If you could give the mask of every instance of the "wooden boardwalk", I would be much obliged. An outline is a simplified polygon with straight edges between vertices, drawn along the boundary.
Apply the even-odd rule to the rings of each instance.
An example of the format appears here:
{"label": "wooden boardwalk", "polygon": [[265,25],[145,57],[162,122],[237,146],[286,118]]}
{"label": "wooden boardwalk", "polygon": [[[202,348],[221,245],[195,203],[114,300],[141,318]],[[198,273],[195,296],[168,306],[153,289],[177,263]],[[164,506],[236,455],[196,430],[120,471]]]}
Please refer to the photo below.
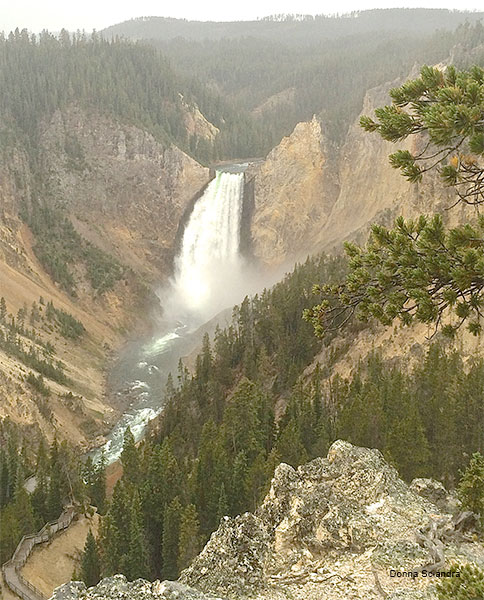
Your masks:
{"label": "wooden boardwalk", "polygon": [[61,515],[58,520],[45,525],[38,533],[24,536],[17,547],[11,559],[2,566],[2,572],[6,585],[18,596],[24,600],[48,600],[39,590],[24,578],[22,576],[20,571],[30,555],[35,545],[43,543],[49,540],[56,533],[69,527],[75,515],[75,511],[74,507],[68,507]]}

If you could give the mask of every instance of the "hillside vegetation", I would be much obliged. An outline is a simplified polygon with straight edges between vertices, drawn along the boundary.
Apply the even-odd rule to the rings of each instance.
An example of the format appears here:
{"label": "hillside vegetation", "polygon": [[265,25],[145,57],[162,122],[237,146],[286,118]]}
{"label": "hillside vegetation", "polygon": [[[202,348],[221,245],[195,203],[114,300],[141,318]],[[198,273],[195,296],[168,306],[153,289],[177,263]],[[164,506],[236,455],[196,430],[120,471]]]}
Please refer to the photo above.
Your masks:
{"label": "hillside vegetation", "polygon": [[[365,92],[370,88],[408,74],[416,63],[435,63],[446,59],[454,46],[476,45],[476,36],[482,38],[481,13],[422,9],[393,9],[358,12],[340,17],[295,17],[291,15],[279,15],[255,22],[207,23],[152,17],[132,20],[106,29],[102,33],[108,37],[119,35],[152,44],[161,49],[178,73],[202,82],[237,108],[240,128],[236,125],[217,141],[215,157],[248,156],[263,156],[300,122],[311,119],[314,114],[322,116],[326,136],[340,144],[349,126],[360,112]],[[212,121],[211,100],[193,90],[203,113]]]}
{"label": "hillside vegetation", "polygon": [[[340,279],[344,273],[344,262],[322,256],[308,261],[271,290],[247,300],[234,309],[232,325],[215,333],[213,341],[206,336],[192,375],[180,364],[176,384],[170,379],[167,388],[168,401],[158,432],[138,447],[128,430],[121,459],[125,473],[117,485],[106,517],[103,521],[99,543],[101,572],[106,575],[122,572],[131,580],[138,577],[174,579],[188,565],[217,526],[222,516],[254,511],[266,493],[275,468],[281,461],[296,467],[317,456],[324,456],[333,440],[344,439],[359,445],[379,448],[407,482],[417,477],[434,477],[454,488],[474,451],[483,451],[483,405],[484,361],[477,358],[465,366],[458,353],[436,343],[430,346],[423,362],[412,369],[385,363],[376,350],[346,379],[331,375],[332,363],[339,357],[335,354],[304,378],[301,374],[317,352],[314,335],[301,318],[301,311],[311,302],[310,289],[316,275],[328,282]],[[348,322],[343,334],[348,342],[360,326]],[[462,436],[461,423],[466,422],[466,436]]]}

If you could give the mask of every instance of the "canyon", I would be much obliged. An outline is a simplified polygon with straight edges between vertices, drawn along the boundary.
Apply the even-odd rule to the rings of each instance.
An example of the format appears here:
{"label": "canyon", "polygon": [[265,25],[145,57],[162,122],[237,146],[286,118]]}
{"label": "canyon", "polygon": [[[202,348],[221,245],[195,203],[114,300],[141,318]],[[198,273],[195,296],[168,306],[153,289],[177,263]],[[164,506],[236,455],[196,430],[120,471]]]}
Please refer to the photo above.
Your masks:
{"label": "canyon", "polygon": [[[254,134],[203,111],[193,97],[159,86],[142,111],[143,93],[132,103],[129,94],[114,95],[116,110],[104,110],[94,102],[71,102],[47,111],[30,138],[7,122],[0,123],[0,423],[6,440],[14,440],[28,457],[21,464],[11,443],[1,476],[8,482],[4,513],[17,530],[7,541],[13,548],[21,536],[22,508],[11,483],[37,469],[47,483],[42,491],[37,473],[21,489],[37,520],[71,501],[82,516],[72,557],[66,548],[34,554],[24,571],[37,578],[45,565],[64,553],[62,581],[79,558],[93,512],[89,502],[108,515],[101,516],[98,541],[104,574],[125,573],[130,580],[155,574],[178,581],[130,582],[116,574],[88,590],[77,582],[58,588],[54,600],[95,598],[261,599],[284,600],[287,598],[436,599],[435,582],[422,577],[392,578],[391,570],[419,574],[447,561],[484,566],[476,517],[437,481],[417,478],[445,445],[429,426],[424,432],[423,413],[411,403],[414,380],[405,383],[405,394],[396,389],[415,365],[424,364],[433,340],[441,344],[442,356],[457,349],[460,358],[452,366],[456,386],[474,369],[472,384],[455,388],[469,395],[469,423],[477,446],[482,339],[462,332],[452,342],[425,327],[350,323],[347,329],[319,341],[301,313],[312,302],[311,288],[321,273],[323,280],[344,276],[346,266],[340,256],[344,241],[364,244],[373,223],[390,225],[398,215],[441,214],[446,226],[473,219],[477,211],[457,205],[436,173],[410,185],[387,161],[395,146],[363,131],[358,120],[388,102],[388,90],[405,82],[406,76],[366,91],[360,112],[338,140],[323,110],[297,123],[264,157],[215,161],[208,157],[232,156],[228,141]],[[369,440],[357,441],[343,419],[346,408],[369,407],[365,418],[380,450],[370,450],[336,438],[370,446]],[[451,427],[453,457],[458,457],[439,477],[453,488],[469,448],[454,441],[460,438],[457,427]],[[289,88],[257,106],[253,114],[271,119],[271,112],[295,102],[299,90]],[[51,444],[48,470],[33,459],[41,439]],[[357,389],[367,364],[376,379],[360,397],[346,393]],[[56,442],[66,442],[61,450],[84,456],[60,466]],[[182,542],[181,523],[189,514],[194,543]],[[415,469],[401,458],[415,435]],[[400,146],[418,153],[425,140],[412,136]],[[101,455],[112,465],[109,470],[107,503]],[[452,410],[463,407],[451,395],[440,393]],[[400,401],[406,428],[400,429],[396,407]],[[401,470],[408,467],[405,484],[391,463]],[[46,595],[51,593],[53,579],[42,583]],[[295,271],[274,288],[285,272]],[[325,258],[305,259],[324,252]]]}
{"label": "canyon", "polygon": [[[94,111],[89,112],[74,105],[56,113],[43,125],[39,143],[47,205],[60,207],[82,239],[123,265],[123,276],[111,289],[98,294],[89,282],[83,264],[75,266],[78,283],[75,299],[53,281],[34,253],[35,238],[21,217],[21,206],[31,203],[35,184],[26,153],[17,148],[2,162],[0,226],[0,295],[5,298],[8,312],[14,315],[23,307],[44,298],[81,321],[88,332],[80,341],[73,343],[44,331],[42,336],[53,343],[59,356],[65,364],[71,385],[53,385],[52,414],[46,419],[25,382],[25,367],[18,361],[0,351],[0,376],[3,382],[0,414],[27,430],[39,430],[51,440],[55,431],[85,448],[98,444],[126,405],[126,400],[108,393],[105,374],[117,352],[127,340],[149,334],[161,310],[155,292],[170,280],[183,229],[195,202],[214,174],[173,144],[162,143],[142,129]],[[345,240],[364,241],[373,222],[389,225],[399,213],[409,218],[440,211],[448,225],[460,222],[474,214],[460,207],[446,210],[452,203],[451,193],[443,187],[436,175],[429,175],[421,185],[410,184],[387,162],[393,145],[363,131],[358,120],[350,126],[344,143],[337,147],[325,134],[325,123],[316,117],[300,124],[263,159],[250,162],[245,172],[245,194],[243,236],[244,253],[268,274],[292,269],[293,264],[318,251],[339,252]],[[354,361],[365,356],[377,335],[384,341],[393,334],[377,327],[377,333],[361,333],[354,346],[335,369],[348,374]],[[420,326],[410,334],[409,329],[395,331],[393,340],[383,343],[389,357],[401,355],[417,342],[424,344],[428,329]],[[218,133],[197,108],[186,105],[186,122],[209,140]],[[388,100],[388,90],[404,79],[367,91],[361,114],[368,114]],[[477,345],[465,335],[471,353]]]}

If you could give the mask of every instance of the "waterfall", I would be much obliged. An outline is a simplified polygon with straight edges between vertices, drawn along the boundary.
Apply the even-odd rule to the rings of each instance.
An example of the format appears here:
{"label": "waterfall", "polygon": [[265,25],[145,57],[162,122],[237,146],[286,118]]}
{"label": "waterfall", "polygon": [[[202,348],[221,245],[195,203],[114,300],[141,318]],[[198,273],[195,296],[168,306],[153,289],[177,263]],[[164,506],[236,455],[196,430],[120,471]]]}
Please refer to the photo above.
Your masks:
{"label": "waterfall", "polygon": [[215,178],[211,181],[202,197],[197,201],[184,231],[180,251],[175,261],[175,273],[172,285],[172,307],[183,320],[183,315],[201,321],[209,319],[219,311],[239,301],[242,288],[241,274],[242,260],[239,253],[244,181],[244,173],[232,173],[217,171]]}
{"label": "waterfall", "polygon": [[[129,426],[137,440],[141,437],[148,422],[161,412],[164,404],[160,403],[168,373],[176,371],[179,357],[189,355],[202,342],[197,328],[222,310],[239,302],[250,289],[253,274],[240,255],[240,232],[243,203],[244,173],[217,172],[201,198],[197,200],[184,231],[179,253],[175,260],[175,270],[171,285],[158,291],[165,313],[164,328],[148,342],[126,350],[125,355],[119,363],[123,391],[128,388],[131,398],[135,398],[108,436],[108,440],[102,449],[108,463],[117,459],[122,452],[125,429]],[[95,462],[101,458],[101,447],[90,454]]]}
{"label": "waterfall", "polygon": [[243,205],[244,176],[240,169],[248,165],[235,165],[231,168],[239,172],[216,172],[216,176],[208,185],[202,197],[197,200],[184,230],[178,255],[175,260],[175,270],[170,284],[157,291],[164,310],[164,318],[158,334],[140,344],[127,347],[117,366],[121,385],[117,393],[122,394],[129,390],[131,402],[129,407],[111,431],[104,446],[91,452],[90,456],[97,462],[100,458],[102,449],[108,463],[117,459],[122,451],[125,430],[129,425],[137,441],[142,436],[148,422],[162,412],[165,386],[168,374],[175,372],[181,356],[189,356],[195,349],[200,347],[202,331],[199,327],[221,311],[240,302],[245,295],[258,291],[270,281],[240,256],[240,234]]}

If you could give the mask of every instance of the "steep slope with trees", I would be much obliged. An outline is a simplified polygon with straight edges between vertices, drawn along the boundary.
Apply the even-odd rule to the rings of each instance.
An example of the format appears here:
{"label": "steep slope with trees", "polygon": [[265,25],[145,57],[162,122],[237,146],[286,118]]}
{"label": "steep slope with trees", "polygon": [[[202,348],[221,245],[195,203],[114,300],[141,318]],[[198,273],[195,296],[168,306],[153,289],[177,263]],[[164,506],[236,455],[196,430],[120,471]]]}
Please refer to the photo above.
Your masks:
{"label": "steep slope with trees", "polygon": [[[205,82],[235,106],[238,120],[225,127],[217,143],[223,155],[240,156],[264,156],[301,122],[310,120],[314,114],[322,118],[331,141],[341,144],[351,123],[357,116],[366,90],[408,73],[415,63],[440,61],[448,55],[452,47],[461,42],[468,25],[478,22],[482,14],[443,10],[395,9],[357,12],[339,17],[279,15],[255,22],[209,23],[151,17],[125,22],[107,29],[102,33],[109,37],[121,35],[153,44],[161,49],[179,73]],[[201,109],[211,121],[210,102],[198,95]],[[452,34],[460,24],[462,29]]]}
{"label": "steep slope with trees", "polygon": [[[454,489],[473,453],[483,452],[483,360],[477,357],[466,363],[456,351],[434,342],[416,367],[385,361],[375,350],[344,379],[332,371],[340,356],[329,335],[322,343],[328,350],[325,360],[304,376],[303,371],[321,348],[310,326],[301,319],[302,310],[311,303],[310,289],[315,275],[325,280],[341,280],[345,268],[341,259],[320,257],[301,265],[286,280],[258,297],[247,299],[235,309],[231,326],[216,331],[213,342],[206,336],[192,375],[180,364],[176,386],[170,378],[167,388],[168,402],[157,432],[137,447],[128,430],[121,459],[124,473],[114,490],[112,501],[102,524],[99,542],[101,573],[106,576],[121,572],[130,579],[159,577],[173,579],[187,566],[223,517],[254,510],[266,492],[275,466],[281,462],[296,466],[325,453],[332,441],[342,438],[356,444],[379,448],[407,482],[419,477],[435,477]],[[354,322],[345,326],[343,336],[349,343],[361,326]],[[479,471],[478,453],[467,475]],[[461,480],[462,498],[469,498],[465,479]],[[466,422],[466,436],[462,436],[461,423]]]}
{"label": "steep slope with trees", "polygon": [[0,40],[0,80],[4,92],[0,101],[0,294],[4,303],[0,327],[3,340],[0,351],[0,417],[9,418],[35,441],[41,436],[53,437],[55,431],[84,448],[102,435],[119,410],[106,395],[105,370],[112,352],[121,345],[128,331],[141,325],[140,316],[154,304],[150,286],[170,275],[177,225],[193,197],[208,181],[209,172],[175,144],[189,147],[190,132],[205,137],[214,132],[190,100],[179,95],[184,89],[157,51],[123,42],[107,43],[96,37],[42,34],[39,39],[19,30]]}

